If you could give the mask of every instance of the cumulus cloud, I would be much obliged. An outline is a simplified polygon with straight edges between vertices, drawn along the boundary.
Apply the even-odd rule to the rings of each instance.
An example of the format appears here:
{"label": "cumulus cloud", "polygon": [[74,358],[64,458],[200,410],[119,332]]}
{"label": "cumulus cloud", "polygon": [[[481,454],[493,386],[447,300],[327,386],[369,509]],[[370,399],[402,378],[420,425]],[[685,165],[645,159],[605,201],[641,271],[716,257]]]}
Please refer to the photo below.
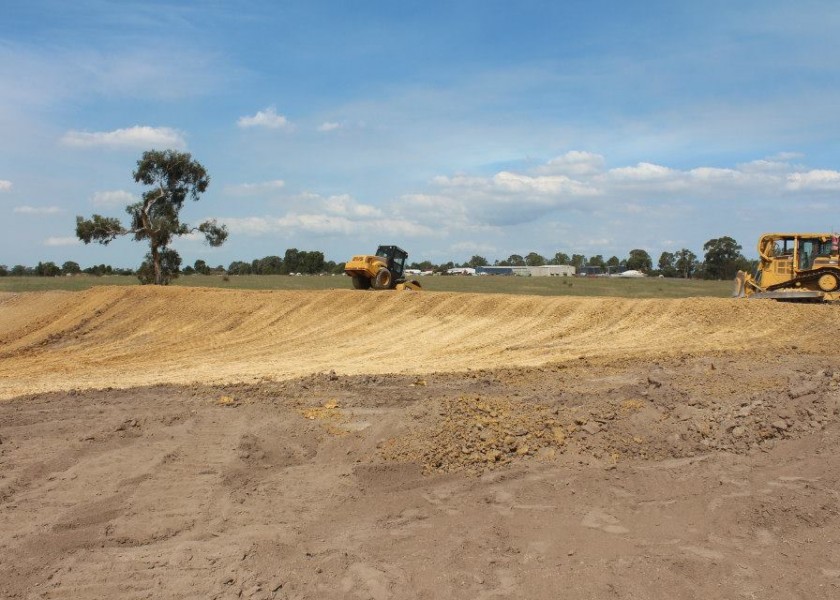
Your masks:
{"label": "cumulus cloud", "polygon": [[[304,233],[319,236],[355,236],[367,234],[381,234],[381,218],[385,215],[380,208],[359,202],[347,194],[325,197],[307,192],[300,199],[300,205],[280,216],[272,215],[237,218],[233,217],[222,219],[232,233],[252,236],[281,234]],[[436,234],[433,229],[409,219],[402,218],[398,216],[390,216],[388,220],[388,232],[396,236],[414,237]]]}
{"label": "cumulus cloud", "polygon": [[0,180],[0,192],[7,191],[11,190],[12,186],[12,182],[7,180]]}
{"label": "cumulus cloud", "polygon": [[599,173],[604,170],[605,160],[602,155],[583,151],[570,151],[562,155],[554,158],[550,160],[544,165],[537,169],[537,173],[554,174],[561,174],[573,176],[587,176]]}
{"label": "cumulus cloud", "polygon": [[609,171],[609,175],[616,180],[643,181],[660,181],[672,178],[675,172],[671,169],[663,166],[645,162],[640,162],[636,166],[615,168]]}
{"label": "cumulus cloud", "polygon": [[136,148],[147,149],[151,148],[164,149],[172,148],[179,149],[187,147],[183,133],[167,127],[134,126],[132,127],[103,132],[68,131],[61,139],[61,143],[67,146],[79,147]]}
{"label": "cumulus cloud", "polygon": [[519,193],[525,193],[549,197],[566,196],[593,196],[601,193],[598,189],[584,182],[575,180],[563,175],[533,177],[526,175],[503,171],[493,176],[493,184],[499,189]]}
{"label": "cumulus cloud", "polygon": [[[558,163],[548,169],[545,164],[530,171],[520,172],[506,170],[484,177],[460,173],[450,176],[443,175],[435,177],[431,184],[436,187],[435,193],[408,195],[404,196],[405,208],[397,208],[405,213],[419,212],[424,221],[438,215],[450,225],[459,229],[502,226],[528,222],[548,213],[563,209],[576,209],[596,204],[603,194],[597,174],[601,170],[595,166],[601,162],[593,155],[567,155],[569,164],[589,164],[586,168],[577,168],[578,172],[594,173],[587,176],[574,177],[557,173]],[[431,205],[435,206],[434,212],[428,212]]]}
{"label": "cumulus cloud", "polygon": [[[726,181],[736,181],[744,178],[744,173],[734,169],[703,167],[698,167],[688,171],[688,176],[699,181],[713,182]],[[671,176],[676,176],[677,172],[671,171]]]}
{"label": "cumulus cloud", "polygon": [[787,176],[787,188],[796,191],[802,190],[825,191],[840,191],[840,172],[832,170],[811,170],[806,172],[798,172],[792,173]]}
{"label": "cumulus cloud", "polygon": [[[572,151],[532,168],[503,170],[487,176],[464,173],[438,175],[432,179],[430,193],[405,194],[393,208],[395,213],[433,227],[443,227],[462,232],[485,227],[489,230],[516,226],[551,219],[579,221],[581,215],[587,215],[591,222],[604,222],[616,227],[624,227],[628,219],[644,217],[661,221],[692,218],[712,203],[728,203],[734,208],[803,193],[821,194],[840,190],[840,171],[804,169],[787,161],[801,156],[785,153],[732,166],[698,166],[682,169],[647,161],[605,170],[605,159],[602,155],[581,151]],[[622,222],[613,223],[610,217],[621,215]]]}
{"label": "cumulus cloud", "polygon": [[55,206],[37,206],[39,207],[23,205],[24,206],[18,206],[13,208],[13,213],[35,215],[49,215],[58,214],[64,212],[62,208]]}
{"label": "cumulus cloud", "polygon": [[237,122],[238,126],[242,128],[258,127],[270,129],[280,129],[288,127],[289,123],[285,116],[277,114],[274,107],[270,107],[266,109],[259,111],[253,116],[244,116],[239,118]]}
{"label": "cumulus cloud", "polygon": [[439,194],[408,194],[403,196],[391,207],[394,214],[442,231],[451,230],[465,231],[482,229],[486,227],[483,219],[475,218],[471,213],[472,206],[461,197],[456,195],[450,196],[448,192],[443,192]]}
{"label": "cumulus cloud", "polygon": [[736,169],[741,172],[746,173],[776,174],[790,171],[792,167],[790,163],[786,161],[773,159],[760,159],[737,165]]}
{"label": "cumulus cloud", "polygon": [[243,196],[252,195],[275,191],[282,189],[286,184],[283,180],[277,179],[263,182],[249,183],[244,183],[226,186],[224,191],[232,195]]}
{"label": "cumulus cloud", "polygon": [[44,245],[49,246],[68,246],[77,245],[81,243],[81,242],[78,238],[70,236],[65,237],[49,237],[43,241]]}
{"label": "cumulus cloud", "polygon": [[341,128],[341,124],[336,122],[324,122],[316,129],[320,132],[330,132]]}
{"label": "cumulus cloud", "polygon": [[356,201],[349,195],[337,195],[326,198],[323,203],[324,209],[331,213],[352,218],[376,218],[384,216],[382,210],[374,206],[360,203]]}
{"label": "cumulus cloud", "polygon": [[90,200],[95,206],[111,208],[125,206],[136,202],[137,198],[127,191],[119,190],[114,190],[110,191],[105,191],[95,192]]}

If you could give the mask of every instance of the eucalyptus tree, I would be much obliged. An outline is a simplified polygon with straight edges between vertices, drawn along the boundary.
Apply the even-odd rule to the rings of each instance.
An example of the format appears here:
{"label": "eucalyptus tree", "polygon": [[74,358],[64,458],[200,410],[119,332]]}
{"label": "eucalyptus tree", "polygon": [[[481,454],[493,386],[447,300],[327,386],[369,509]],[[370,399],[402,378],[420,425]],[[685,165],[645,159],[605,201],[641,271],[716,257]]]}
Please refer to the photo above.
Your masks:
{"label": "eucalyptus tree", "polygon": [[96,242],[106,245],[118,237],[130,235],[137,241],[147,241],[150,249],[138,271],[138,277],[143,284],[151,283],[165,285],[178,275],[181,259],[177,252],[169,246],[174,238],[200,231],[211,246],[220,246],[228,238],[227,228],[213,220],[207,220],[195,227],[180,221],[180,212],[186,199],[198,200],[208,187],[210,179],[204,167],[187,153],[170,150],[144,152],[133,173],[134,181],[150,187],[142,196],[141,200],[126,207],[130,220],[130,226],[123,226],[119,219],[95,214],[89,220],[77,215],[76,236],[86,244]]}

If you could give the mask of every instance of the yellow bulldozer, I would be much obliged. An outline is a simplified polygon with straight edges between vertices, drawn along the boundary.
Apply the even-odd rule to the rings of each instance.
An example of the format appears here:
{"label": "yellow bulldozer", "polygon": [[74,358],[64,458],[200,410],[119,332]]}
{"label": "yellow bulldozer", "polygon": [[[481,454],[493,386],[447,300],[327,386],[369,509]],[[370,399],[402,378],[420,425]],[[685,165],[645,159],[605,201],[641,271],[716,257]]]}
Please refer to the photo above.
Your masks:
{"label": "yellow bulldozer", "polygon": [[406,259],[409,255],[406,251],[395,245],[380,245],[374,255],[357,255],[345,264],[345,274],[351,277],[354,289],[399,290],[411,290],[418,291],[422,289],[420,283],[415,280],[406,280],[404,276]]}
{"label": "yellow bulldozer", "polygon": [[762,235],[758,243],[759,261],[755,274],[751,275],[740,270],[736,276],[733,297],[761,298],[788,301],[835,301],[840,299],[840,240],[837,234],[825,233],[770,233]]}

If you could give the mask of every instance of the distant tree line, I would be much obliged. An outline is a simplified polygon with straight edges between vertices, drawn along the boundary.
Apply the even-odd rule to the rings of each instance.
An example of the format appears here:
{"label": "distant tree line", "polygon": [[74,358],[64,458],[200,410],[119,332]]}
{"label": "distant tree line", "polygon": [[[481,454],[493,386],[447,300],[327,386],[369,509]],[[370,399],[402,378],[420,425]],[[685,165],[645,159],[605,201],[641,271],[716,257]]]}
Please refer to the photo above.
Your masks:
{"label": "distant tree line", "polygon": [[[619,272],[627,270],[636,270],[650,275],[680,278],[732,279],[739,270],[752,271],[755,267],[757,261],[751,261],[742,254],[742,247],[731,237],[726,236],[709,240],[703,247],[703,261],[691,250],[684,248],[671,252],[662,252],[655,267],[650,254],[643,249],[631,249],[627,257],[621,259],[614,255],[606,259],[600,253],[589,257],[582,254],[557,252],[551,259],[532,251],[526,255],[514,254],[503,260],[497,260],[491,263],[495,266],[522,266],[567,265],[574,266],[577,272]],[[475,254],[470,260],[462,264],[446,263],[437,267],[428,262],[410,264],[411,268],[445,270],[458,267],[477,268],[492,264],[484,257]]]}
{"label": "distant tree line", "polygon": [[0,277],[5,276],[32,276],[53,277],[65,275],[71,275],[86,274],[99,276],[106,275],[135,275],[135,271],[131,269],[115,268],[110,265],[100,264],[82,269],[79,264],[73,261],[66,261],[60,267],[53,262],[49,261],[45,262],[40,262],[34,267],[17,264],[10,268],[5,265],[0,265]]}
{"label": "distant tree line", "polygon": [[[181,269],[179,259],[177,268],[168,274],[173,278],[182,275],[203,274],[262,275],[319,274],[343,273],[344,264],[326,260],[322,251],[302,251],[295,248],[286,249],[284,256],[268,256],[248,262],[242,261],[233,261],[226,269],[223,265],[211,266],[201,259]],[[75,261],[67,261],[59,267],[53,262],[39,262],[35,268],[17,264],[10,268],[5,265],[0,265],[0,276],[40,276],[51,277],[84,274],[98,275],[138,275],[138,270],[115,268],[109,265],[97,265],[83,269]]]}
{"label": "distant tree line", "polygon": [[[753,271],[756,261],[750,261],[741,252],[742,248],[732,237],[710,239],[703,247],[703,260],[686,247],[673,252],[662,252],[655,266],[649,253],[642,249],[633,249],[622,260],[615,256],[605,259],[601,253],[588,257],[582,254],[557,252],[553,257],[547,258],[532,251],[525,256],[514,254],[503,260],[496,260],[492,264],[498,266],[572,265],[579,272],[588,267],[595,271],[608,271],[637,270],[653,276],[684,278],[732,279],[739,270]],[[291,248],[286,250],[282,258],[274,255],[248,261],[233,261],[226,269],[222,264],[212,267],[200,259],[182,269],[178,268],[171,275],[214,274],[246,275],[343,274],[344,264],[326,260],[322,251],[305,251]],[[96,265],[83,269],[76,262],[66,261],[60,267],[52,262],[39,262],[36,267],[0,265],[0,276],[55,276],[85,273],[93,275],[138,275],[133,269],[114,268],[109,265]],[[470,260],[460,264],[453,262],[434,264],[428,260],[410,263],[408,268],[424,271],[444,272],[455,267],[477,268],[491,264],[485,257],[474,255]]]}
{"label": "distant tree line", "polygon": [[315,274],[339,272],[343,272],[344,263],[338,264],[332,261],[326,261],[322,251],[302,251],[295,248],[287,249],[283,257],[275,256],[268,256],[248,262],[244,261],[235,261],[230,264],[227,270],[230,275],[264,275],[279,274],[284,275],[296,273],[307,274]]}

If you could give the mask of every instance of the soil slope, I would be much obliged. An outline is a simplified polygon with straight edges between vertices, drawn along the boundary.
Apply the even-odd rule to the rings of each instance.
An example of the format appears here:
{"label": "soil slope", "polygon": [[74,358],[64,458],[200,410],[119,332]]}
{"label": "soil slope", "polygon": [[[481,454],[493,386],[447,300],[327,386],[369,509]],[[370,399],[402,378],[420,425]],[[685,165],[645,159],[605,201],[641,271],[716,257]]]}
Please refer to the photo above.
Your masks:
{"label": "soil slope", "polygon": [[98,287],[84,292],[32,293],[0,296],[0,398],[61,389],[121,388],[162,383],[216,383],[287,379],[315,372],[334,371],[340,374],[422,373],[432,371],[460,372],[479,367],[533,366],[581,358],[637,358],[739,351],[756,352],[806,345],[811,351],[830,348],[825,332],[840,330],[840,312],[833,307],[719,299],[646,300],[423,293],[229,291],[216,289]]}

